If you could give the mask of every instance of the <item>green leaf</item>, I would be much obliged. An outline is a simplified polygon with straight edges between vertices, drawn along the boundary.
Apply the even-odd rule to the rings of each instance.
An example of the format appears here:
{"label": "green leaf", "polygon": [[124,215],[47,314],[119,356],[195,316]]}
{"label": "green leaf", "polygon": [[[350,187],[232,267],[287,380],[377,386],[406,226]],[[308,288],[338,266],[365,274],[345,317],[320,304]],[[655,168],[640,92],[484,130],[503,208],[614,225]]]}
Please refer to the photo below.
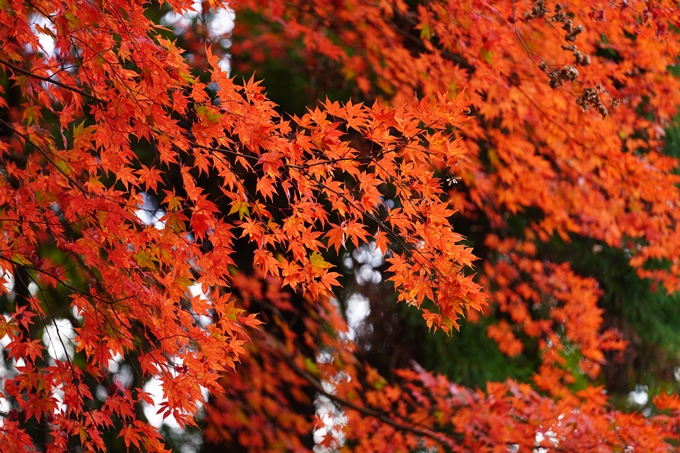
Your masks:
{"label": "green leaf", "polygon": [[148,268],[154,270],[156,269],[155,263],[152,260],[149,254],[144,251],[138,253],[133,255],[138,265],[143,268]]}
{"label": "green leaf", "polygon": [[243,220],[244,216],[246,217],[250,217],[249,209],[248,207],[248,203],[243,201],[239,201],[234,203],[229,213],[229,215],[233,214],[238,212],[240,221],[241,220]]}
{"label": "green leaf", "polygon": [[486,50],[482,49],[481,51],[481,55],[484,61],[485,61],[490,65],[492,65],[492,60],[493,54],[494,53],[489,50]]}
{"label": "green leaf", "polygon": [[317,377],[320,373],[318,368],[314,361],[310,358],[306,357],[304,361],[305,362],[305,366],[308,372]]}
{"label": "green leaf", "polygon": [[332,266],[331,264],[325,261],[321,254],[317,252],[313,252],[310,258],[310,263],[313,269],[320,272]]}
{"label": "green leaf", "polygon": [[21,254],[14,254],[11,260],[22,265],[30,265],[33,263],[27,258]]}
{"label": "green leaf", "polygon": [[423,39],[430,40],[431,38],[431,30],[429,24],[423,24],[421,30],[420,34],[420,38]]}

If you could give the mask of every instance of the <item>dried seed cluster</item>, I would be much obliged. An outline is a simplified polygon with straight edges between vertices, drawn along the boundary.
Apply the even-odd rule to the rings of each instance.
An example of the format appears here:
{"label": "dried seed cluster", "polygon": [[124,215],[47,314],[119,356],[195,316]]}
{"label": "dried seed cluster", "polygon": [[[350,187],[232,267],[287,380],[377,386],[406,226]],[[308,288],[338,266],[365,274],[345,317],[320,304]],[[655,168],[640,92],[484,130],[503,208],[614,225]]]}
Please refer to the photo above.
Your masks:
{"label": "dried seed cluster", "polygon": [[573,44],[567,45],[561,45],[562,49],[568,51],[572,51],[574,56],[576,65],[586,66],[590,65],[591,61],[589,55],[585,55],[580,51],[579,51],[577,46]]}
{"label": "dried seed cluster", "polygon": [[586,66],[590,65],[591,61],[589,55],[583,55],[580,51],[576,50],[573,53],[577,65]]}
{"label": "dried seed cluster", "polygon": [[536,0],[533,7],[531,11],[523,13],[524,19],[528,21],[535,18],[542,18],[546,16],[548,12],[548,9],[545,4],[545,0]]}
{"label": "dried seed cluster", "polygon": [[[575,60],[574,65],[566,65],[559,69],[551,69],[544,60],[539,65],[540,69],[548,75],[550,88],[556,89],[568,82],[574,82],[580,74],[575,66],[587,66],[591,64],[591,58],[579,50],[574,43],[579,35],[585,31],[583,24],[575,25],[568,15],[565,7],[558,3],[554,8],[554,13],[551,18],[551,22],[561,23],[565,32],[564,39],[566,43],[561,46],[563,50],[572,52]],[[600,98],[600,94],[604,92],[603,88],[599,85],[595,88],[585,88],[575,102],[585,110],[591,107],[595,109],[604,117],[608,116],[608,111]],[[531,11],[524,13],[525,20],[547,17],[549,11],[545,4],[545,0],[534,0]],[[615,108],[619,103],[619,99],[612,99],[610,108]]]}
{"label": "dried seed cluster", "polygon": [[567,33],[565,36],[565,40],[569,42],[574,42],[579,34],[585,31],[584,27],[580,24],[574,28],[572,20],[567,20],[562,27]]}
{"label": "dried seed cluster", "polygon": [[553,22],[558,22],[562,23],[567,22],[568,18],[566,14],[566,10],[562,7],[562,5],[558,3],[555,7],[555,13],[552,19]]}
{"label": "dried seed cluster", "polygon": [[[584,111],[591,107],[595,108],[598,112],[604,118],[608,115],[608,111],[602,102],[599,95],[604,91],[600,85],[595,88],[585,88],[581,96],[576,99],[576,103],[583,108]],[[618,105],[619,101],[618,99],[612,99],[611,106],[614,107]]]}
{"label": "dried seed cluster", "polygon": [[566,82],[573,82],[577,78],[579,74],[578,70],[574,67],[570,65],[566,65],[560,69],[554,70],[549,69],[544,61],[539,66],[542,70],[548,74],[549,78],[549,83],[551,88],[555,89],[561,86]]}
{"label": "dried seed cluster", "polygon": [[558,3],[555,6],[554,10],[554,14],[552,18],[552,22],[562,23],[562,29],[567,32],[564,38],[567,42],[574,42],[578,35],[585,31],[585,28],[580,24],[574,27],[573,21],[567,17],[566,11],[562,5]]}

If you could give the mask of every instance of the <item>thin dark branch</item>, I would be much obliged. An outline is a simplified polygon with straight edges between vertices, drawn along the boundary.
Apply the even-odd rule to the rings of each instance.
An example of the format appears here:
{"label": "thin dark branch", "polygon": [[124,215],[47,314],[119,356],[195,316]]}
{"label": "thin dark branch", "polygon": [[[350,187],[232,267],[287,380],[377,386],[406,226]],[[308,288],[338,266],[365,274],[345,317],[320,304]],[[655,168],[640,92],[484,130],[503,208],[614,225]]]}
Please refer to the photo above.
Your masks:
{"label": "thin dark branch", "polygon": [[422,429],[401,423],[387,416],[383,413],[372,409],[360,406],[346,399],[328,392],[318,380],[308,372],[299,367],[295,362],[293,357],[274,339],[270,335],[265,334],[268,339],[269,344],[281,355],[294,372],[304,379],[318,392],[332,401],[340,405],[356,411],[366,416],[372,417],[398,430],[429,438],[437,442],[451,446],[454,444],[453,440],[441,433],[437,433],[427,429]]}
{"label": "thin dark branch", "polygon": [[0,59],[0,64],[1,64],[13,70],[14,71],[30,77],[50,83],[61,87],[79,94],[82,96],[90,99],[97,102],[102,102],[102,100],[93,95],[87,93],[75,87],[67,85],[61,82],[54,80],[49,77],[40,76],[29,71],[21,68],[5,60]]}

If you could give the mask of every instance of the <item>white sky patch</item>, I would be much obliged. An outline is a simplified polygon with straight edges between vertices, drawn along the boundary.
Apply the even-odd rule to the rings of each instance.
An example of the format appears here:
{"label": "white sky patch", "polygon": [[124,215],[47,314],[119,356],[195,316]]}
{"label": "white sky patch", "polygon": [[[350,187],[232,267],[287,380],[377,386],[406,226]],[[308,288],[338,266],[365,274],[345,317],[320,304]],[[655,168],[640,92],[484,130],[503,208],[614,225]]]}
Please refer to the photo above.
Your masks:
{"label": "white sky patch", "polygon": [[543,442],[544,438],[545,437],[543,433],[539,431],[537,431],[535,435],[535,441],[537,445],[539,445]]}
{"label": "white sky patch", "polygon": [[[372,242],[367,245],[363,245],[352,253],[354,260],[362,265],[355,272],[355,276],[358,284],[362,285],[371,282],[375,284],[382,282],[382,274],[378,271],[374,269],[378,267],[384,262],[384,255],[376,246],[375,242]],[[347,266],[350,268],[354,265],[351,266]],[[344,262],[347,265],[347,261]]]}
{"label": "white sky patch", "polygon": [[231,33],[235,25],[235,12],[230,9],[220,9],[210,19],[208,26],[208,31],[212,37],[220,37],[223,35]]}
{"label": "white sky patch", "polygon": [[42,50],[47,58],[48,58],[54,55],[55,47],[55,40],[50,36],[39,31],[35,26],[39,26],[50,30],[56,34],[53,26],[51,22],[41,14],[37,13],[33,15],[30,25],[32,31],[38,39],[39,43],[42,47]]}
{"label": "white sky patch", "polygon": [[52,359],[60,361],[64,361],[73,356],[74,352],[74,346],[75,332],[69,319],[56,319],[53,324],[47,325],[43,337],[43,342],[46,346],[49,354]]}
{"label": "white sky patch", "polygon": [[153,222],[150,213],[144,209],[139,209],[135,211],[135,215],[141,220],[143,224],[148,225],[152,223]]}
{"label": "white sky patch", "polygon": [[633,391],[630,392],[628,398],[629,402],[633,403],[640,406],[644,406],[648,401],[649,397],[648,390],[649,390],[647,386],[638,384]]}
{"label": "white sky patch", "polygon": [[71,308],[71,312],[74,318],[80,323],[84,318],[81,314],[81,310],[77,307],[76,306],[72,306]]}
{"label": "white sky patch", "polygon": [[179,425],[173,417],[170,417],[164,421],[162,414],[157,414],[158,409],[163,401],[162,383],[159,379],[153,378],[145,383],[144,388],[144,392],[150,393],[152,400],[153,398],[154,405],[152,406],[146,403],[143,404],[143,411],[150,424],[159,429],[164,422],[173,429],[179,429]]}
{"label": "white sky patch", "polygon": [[27,288],[29,292],[32,296],[35,296],[40,288],[39,287],[35,282],[32,282],[28,284]]}
{"label": "white sky patch", "polygon": [[108,360],[107,367],[110,372],[114,374],[118,372],[120,367],[121,362],[123,361],[123,357],[120,353],[116,353],[113,357],[112,359]]}
{"label": "white sky patch", "polygon": [[[230,9],[220,9],[208,20],[208,31],[211,38],[212,39],[217,42],[225,49],[231,48],[231,41],[224,36],[229,36],[235,25],[235,12]],[[219,65],[220,69],[228,74],[231,72],[231,68],[230,55],[228,54],[219,60]]]}
{"label": "white sky patch", "polygon": [[121,385],[126,388],[130,387],[134,380],[134,374],[132,366],[128,364],[123,364],[120,368],[118,372],[115,376],[116,381]]}
{"label": "white sky patch", "polygon": [[[552,427],[545,430],[540,425],[538,430],[535,433],[535,447],[537,448],[532,449],[532,453],[548,453],[554,448],[558,447],[560,441]],[[508,452],[515,453],[519,451],[519,445],[515,444],[508,446]],[[556,426],[561,426],[564,414],[560,414],[558,417]]]}
{"label": "white sky patch", "polygon": [[0,268],[0,277],[4,283],[3,284],[6,289],[9,293],[10,300],[14,300],[14,285],[15,281],[13,275],[8,272],[2,268]]}
{"label": "white sky patch", "polygon": [[156,209],[152,201],[146,193],[142,193],[144,202],[139,209],[135,211],[135,215],[146,225],[153,225],[157,229],[161,230],[165,228],[165,222],[160,220],[165,216],[165,211],[161,209]]}
{"label": "white sky patch", "polygon": [[316,445],[313,450],[318,453],[326,453],[332,451],[322,447],[319,445],[327,434],[332,435],[336,442],[341,445],[344,443],[344,437],[342,433],[342,427],[346,424],[347,419],[343,412],[325,396],[319,396],[315,401],[317,419],[319,422],[315,428],[313,435]]}
{"label": "white sky patch", "polygon": [[380,272],[376,271],[368,264],[364,264],[358,269],[356,276],[357,282],[362,285],[368,282],[371,282],[377,284],[382,280],[382,276]]}
{"label": "white sky patch", "polygon": [[367,264],[374,268],[380,266],[383,262],[383,255],[381,251],[376,248],[375,242],[371,242],[371,243],[367,245],[363,245],[352,253],[357,262],[364,264]]}
{"label": "white sky patch", "polygon": [[[228,8],[222,8],[211,14],[207,15],[207,29],[210,38],[218,39],[227,34],[231,33],[235,24],[235,12]],[[192,21],[199,17],[203,13],[202,1],[195,0],[192,6],[193,11],[188,11],[183,14],[179,14],[173,11],[166,14],[161,20],[161,25],[174,27],[176,33],[181,33],[187,28],[191,26]]]}
{"label": "white sky patch", "polygon": [[[338,445],[344,444],[345,440],[343,429],[347,422],[347,418],[343,410],[332,402],[328,397],[318,394],[314,402],[316,409],[317,422],[314,428],[313,437],[316,445],[313,450],[317,453],[329,453],[334,450],[329,450],[319,445],[323,441],[325,436],[330,435]],[[331,394],[335,394],[335,386],[338,382],[351,379],[345,372],[341,372],[329,381],[322,381],[321,383],[325,391]],[[317,363],[328,363],[333,359],[331,354],[322,352],[317,357]]]}
{"label": "white sky patch", "polygon": [[166,214],[165,211],[161,210],[157,210],[154,215],[156,220],[153,222],[153,226],[157,229],[162,230],[165,228],[165,222],[160,220]]}
{"label": "white sky patch", "polygon": [[362,295],[355,293],[350,296],[347,300],[346,314],[349,330],[348,335],[349,339],[354,340],[356,337],[356,331],[362,324],[370,312],[370,304],[368,299]]}
{"label": "white sky patch", "polygon": [[347,269],[351,270],[353,268],[354,264],[352,258],[349,253],[345,253],[343,259],[343,263]]}
{"label": "white sky patch", "polygon": [[[340,445],[344,444],[343,426],[347,423],[347,419],[343,411],[334,404],[327,397],[319,395],[315,400],[317,423],[313,434],[316,445],[313,450],[317,453],[325,453],[331,451],[319,445],[329,434]],[[384,254],[376,248],[376,243],[365,244],[344,257],[344,263],[348,270],[353,270],[358,284],[362,285],[369,282],[377,284],[382,281],[382,274],[375,269],[384,263]],[[352,340],[356,339],[356,333],[370,313],[370,300],[359,293],[352,293],[346,301],[346,317],[348,325],[347,339]],[[343,379],[349,379],[349,376],[341,374],[333,378],[330,382],[323,380],[322,384],[327,392],[332,394],[335,390],[335,383]],[[330,355],[321,354],[316,358],[319,363],[330,360]]]}
{"label": "white sky patch", "polygon": [[[11,339],[8,335],[4,335],[4,336],[0,338],[0,384],[2,384],[4,379],[9,376],[7,365],[5,361],[3,352],[5,347],[11,343]],[[5,314],[4,317],[6,321],[10,321],[10,316]]]}
{"label": "white sky patch", "polygon": [[551,428],[544,432],[540,431],[536,431],[535,438],[535,444],[537,448],[533,449],[534,453],[544,453],[549,451],[547,448],[543,447],[544,442],[549,442],[551,447],[558,447],[559,441],[556,434]]}
{"label": "white sky patch", "polygon": [[104,386],[100,385],[98,385],[95,390],[95,395],[98,400],[103,402],[107,399],[108,395],[107,390]]}
{"label": "white sky patch", "polygon": [[[192,297],[198,296],[201,300],[210,300],[208,296],[202,291],[201,285],[195,284],[189,287],[189,291]],[[194,314],[195,317],[198,321],[201,326],[205,327],[212,323],[211,317],[203,315],[199,315],[197,316]]]}
{"label": "white sky patch", "polygon": [[[314,452],[319,453],[328,453],[332,451],[325,448],[320,445],[326,435],[331,435],[338,445],[344,444],[343,426],[348,422],[344,411],[336,406],[330,399],[325,396],[317,394],[315,401],[317,421],[313,434],[315,443]],[[346,315],[348,326],[347,338],[353,341],[356,337],[356,332],[370,312],[369,299],[360,294],[354,293],[346,300]],[[335,383],[350,377],[346,374],[342,373],[327,381],[321,381],[325,391],[331,394],[335,393]],[[318,363],[326,363],[332,360],[332,355],[327,353],[320,353],[316,359]]]}
{"label": "white sky patch", "polygon": [[60,388],[63,386],[59,386],[59,387],[53,390],[52,393],[57,402],[55,409],[55,412],[58,413],[60,412],[65,413],[67,409],[67,408],[63,401],[64,397],[64,391]]}
{"label": "white sky patch", "polygon": [[229,75],[231,72],[230,56],[228,55],[219,60],[218,64],[221,70],[225,72]]}
{"label": "white sky patch", "polygon": [[202,290],[201,285],[197,284],[195,284],[189,287],[189,291],[192,297],[194,297],[198,296],[203,300],[209,300],[207,296]]}
{"label": "white sky patch", "polygon": [[[10,411],[12,407],[10,403],[6,398],[0,397],[0,413],[6,413]],[[0,417],[0,422],[2,421],[3,417]]]}
{"label": "white sky patch", "polygon": [[[172,27],[177,36],[185,32],[200,15],[206,18],[206,26],[208,34],[208,39],[215,43],[219,43],[225,50],[231,46],[231,41],[224,36],[229,36],[235,25],[235,12],[231,9],[225,8],[203,15],[203,7],[201,1],[195,0],[193,4],[194,11],[189,11],[183,14],[178,14],[175,12],[168,12],[161,20],[161,25]],[[224,71],[229,74],[231,69],[230,60],[230,55],[225,55],[219,62],[219,67]]]}
{"label": "white sky patch", "polygon": [[[150,424],[158,429],[163,425],[167,426],[177,433],[181,433],[184,431],[173,416],[164,419],[162,414],[157,414],[161,403],[166,401],[163,397],[162,381],[156,378],[152,378],[144,384],[144,391],[150,394],[154,404],[150,405],[143,402],[143,411]],[[201,391],[203,402],[198,403],[199,410],[203,407],[203,403],[207,402],[209,395],[207,388],[201,387]],[[179,365],[180,360],[175,363]]]}
{"label": "white sky patch", "polygon": [[[9,401],[5,398],[1,396],[4,390],[4,384],[5,380],[9,377],[8,369],[4,360],[3,349],[10,343],[10,339],[8,335],[4,335],[0,340],[0,413],[6,413],[11,409],[11,405]],[[6,321],[7,321],[11,318],[7,315],[0,315],[0,316],[4,316]],[[0,426],[2,423],[3,417],[0,416]]]}
{"label": "white sky patch", "polygon": [[176,12],[172,11],[166,14],[161,20],[162,25],[175,27],[176,33],[181,33],[185,29],[191,25],[192,19],[196,18],[202,10],[202,0],[194,0],[192,7],[194,11],[188,11],[183,14],[177,14]]}
{"label": "white sky patch", "polygon": [[[10,337],[6,334],[2,337],[0,337],[0,352],[11,342]],[[8,321],[12,318],[7,314],[3,314],[5,321]],[[4,361],[3,356],[4,355],[0,354],[0,364],[5,362]],[[2,372],[2,368],[0,368],[0,373]]]}

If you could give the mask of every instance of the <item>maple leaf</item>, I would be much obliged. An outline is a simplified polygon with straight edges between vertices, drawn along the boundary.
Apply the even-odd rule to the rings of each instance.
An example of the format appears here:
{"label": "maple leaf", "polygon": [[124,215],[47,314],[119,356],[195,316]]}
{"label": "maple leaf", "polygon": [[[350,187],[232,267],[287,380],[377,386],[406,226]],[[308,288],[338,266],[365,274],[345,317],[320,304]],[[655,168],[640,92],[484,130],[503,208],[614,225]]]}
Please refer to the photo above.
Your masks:
{"label": "maple leaf", "polygon": [[253,264],[257,266],[263,270],[266,274],[270,274],[274,276],[278,276],[279,274],[280,264],[278,260],[276,260],[271,252],[267,250],[258,249],[254,253],[254,257]]}
{"label": "maple leaf", "polygon": [[386,254],[388,252],[390,243],[388,239],[388,236],[386,232],[378,230],[375,235],[375,239],[376,249],[380,251],[382,254]]}
{"label": "maple leaf", "polygon": [[343,229],[348,237],[357,248],[360,240],[365,243],[367,242],[368,232],[365,231],[365,226],[355,221],[349,221],[343,224]]}
{"label": "maple leaf", "polygon": [[342,226],[336,225],[332,225],[332,229],[326,233],[326,237],[328,237],[328,247],[334,246],[337,254],[340,248],[345,248],[345,230]]}
{"label": "maple leaf", "polygon": [[130,448],[131,444],[140,449],[140,442],[142,438],[140,434],[138,429],[133,426],[129,425],[122,429],[118,437],[123,437],[126,448]]}
{"label": "maple leaf", "polygon": [[277,192],[275,188],[274,180],[270,177],[265,176],[265,177],[259,179],[257,183],[257,191],[262,194],[265,199],[273,199],[273,195]]}
{"label": "maple leaf", "polygon": [[139,176],[139,182],[145,185],[146,189],[155,192],[157,192],[158,183],[163,183],[162,174],[161,170],[154,168],[150,168],[142,164],[142,168],[136,172]]}

